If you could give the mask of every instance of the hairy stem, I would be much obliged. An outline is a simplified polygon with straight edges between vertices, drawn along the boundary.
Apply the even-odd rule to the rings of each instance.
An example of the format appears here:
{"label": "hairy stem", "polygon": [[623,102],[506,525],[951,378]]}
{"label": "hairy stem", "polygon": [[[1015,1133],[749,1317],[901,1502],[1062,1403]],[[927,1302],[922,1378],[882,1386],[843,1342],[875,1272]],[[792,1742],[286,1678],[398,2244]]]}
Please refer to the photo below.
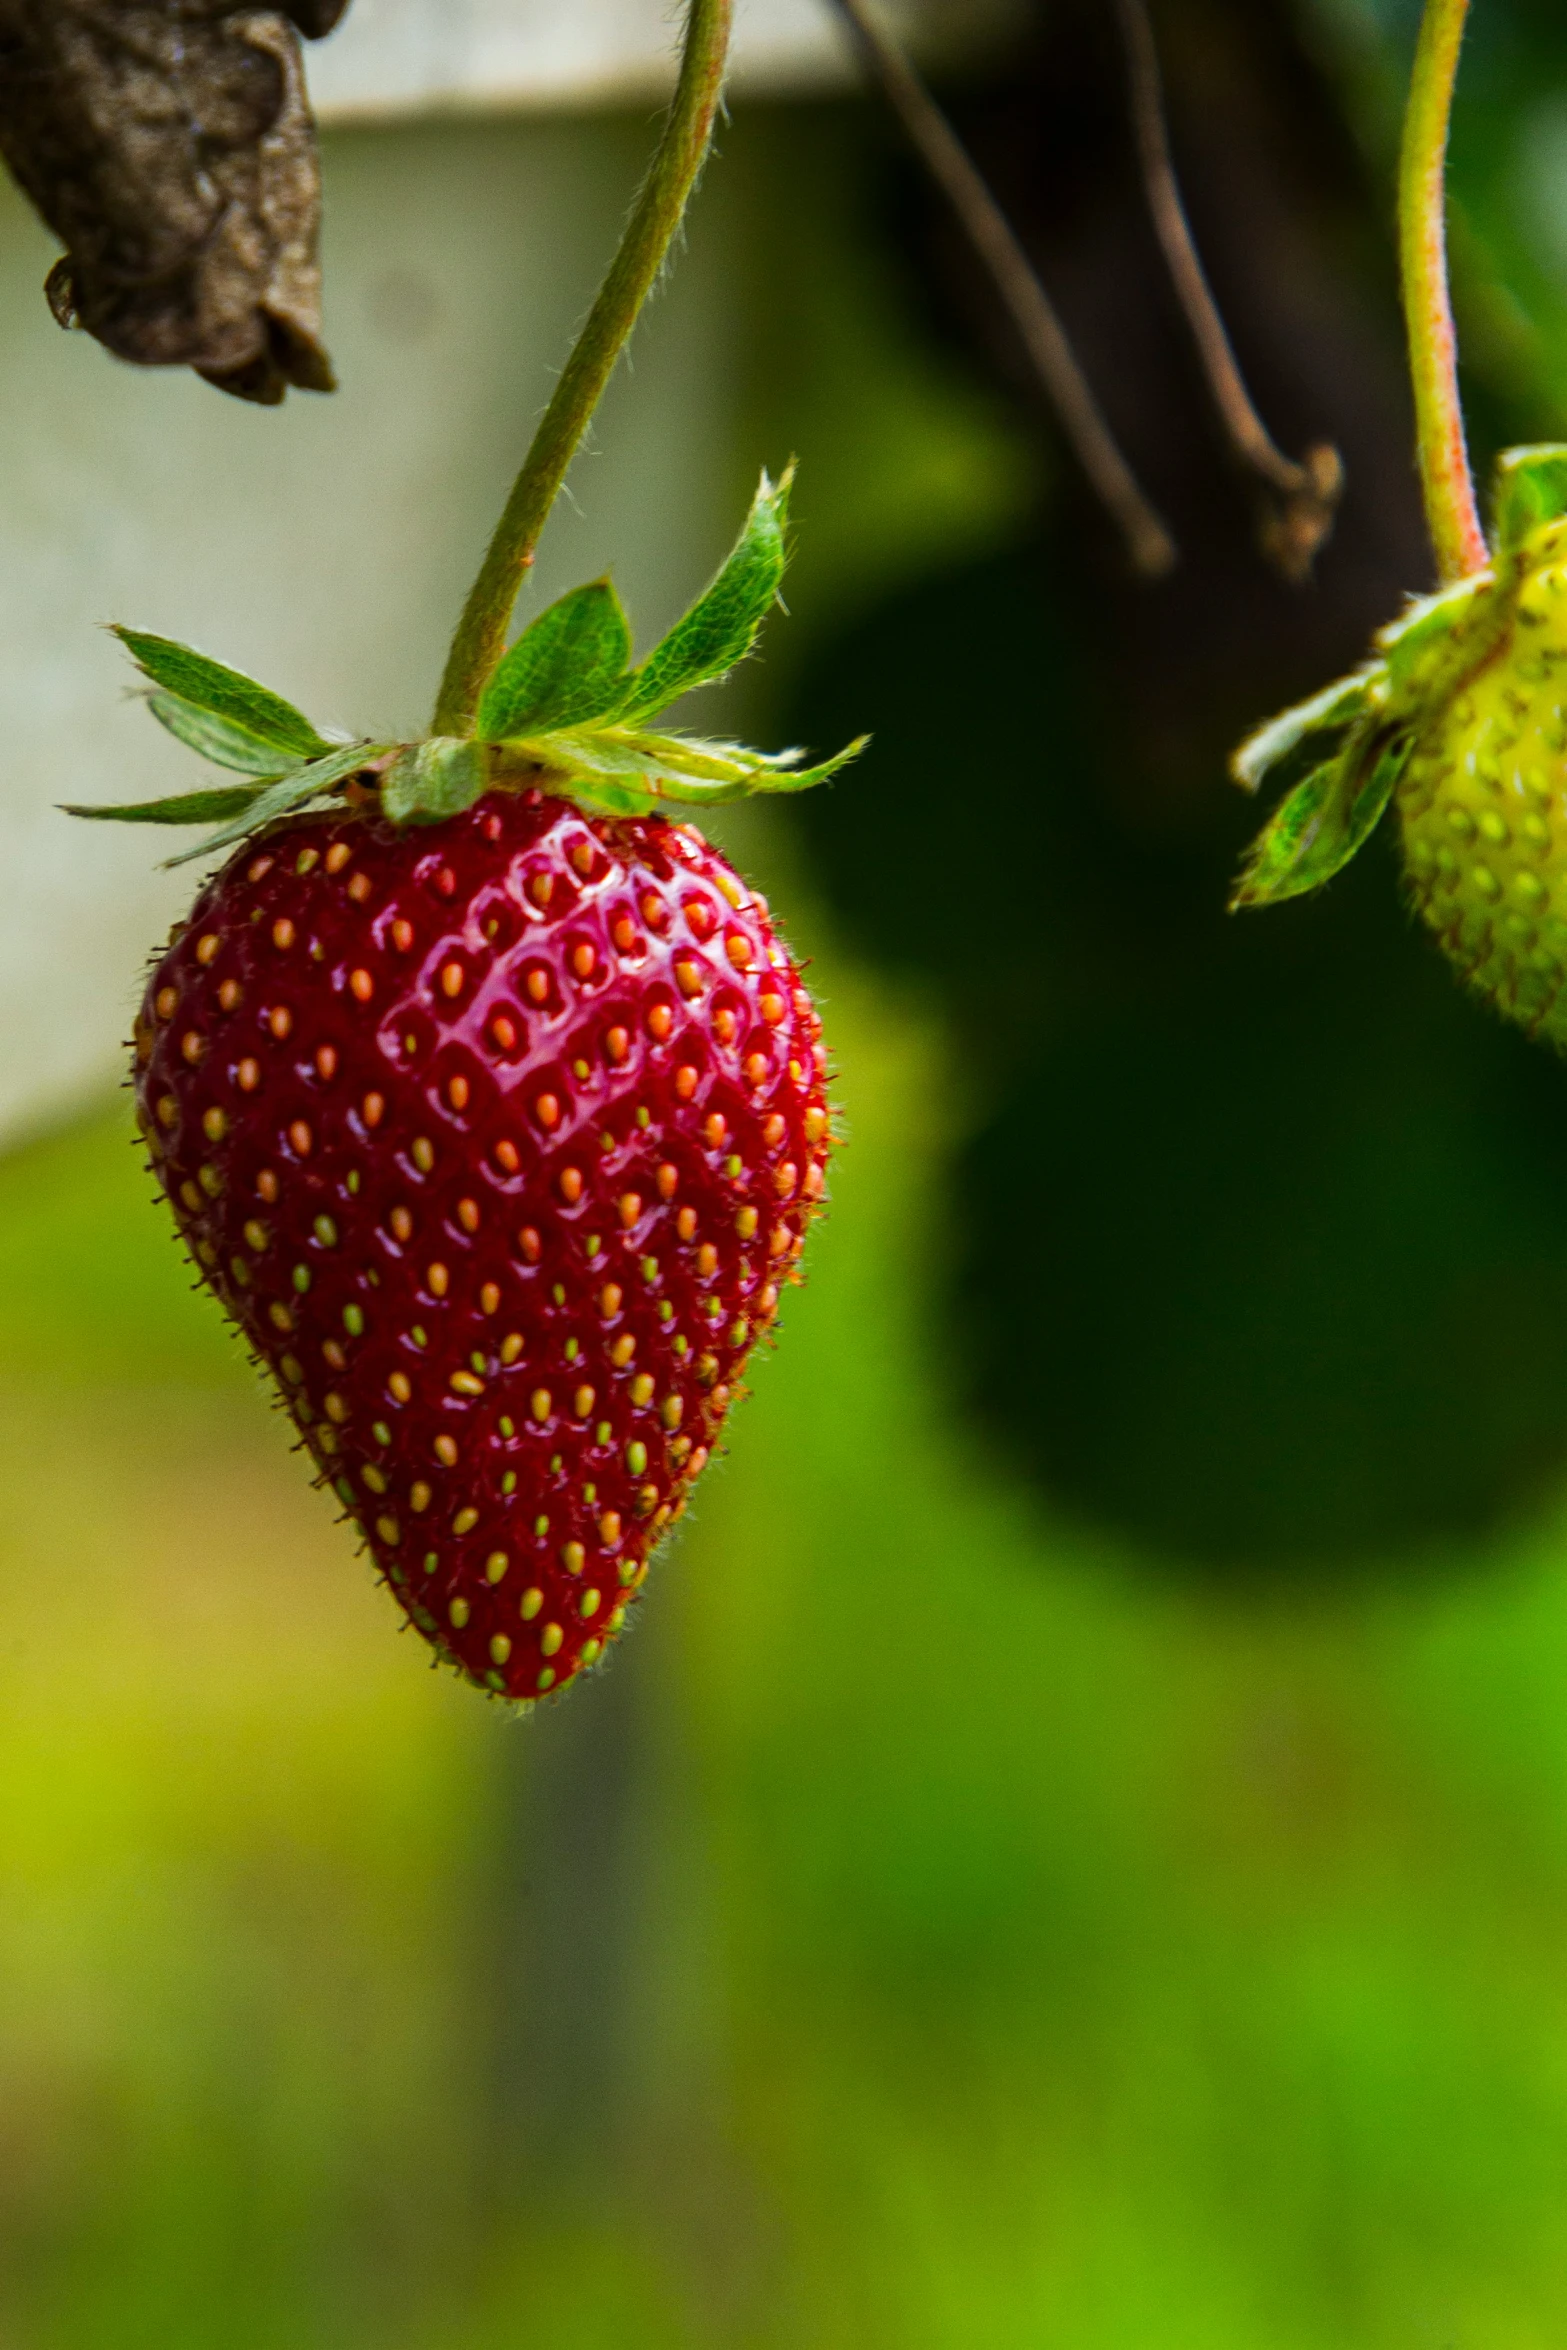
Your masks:
{"label": "hairy stem", "polygon": [[924,166],[945,195],[964,233],[1002,298],[1085,475],[1120,529],[1135,567],[1149,577],[1166,573],[1177,559],[1175,546],[1112,435],[1057,316],[1018,239],[968,153],[897,43],[877,20],[866,0],[837,0],[864,57]]}
{"label": "hairy stem", "polygon": [[1468,460],[1457,379],[1456,342],[1448,285],[1445,209],[1445,171],[1451,104],[1469,0],[1426,0],[1405,115],[1399,178],[1400,260],[1424,504],[1441,580],[1448,584],[1484,568],[1489,559]]}
{"label": "hairy stem", "polygon": [[482,691],[504,649],[512,608],[567,470],[633,326],[654,284],[702,167],[719,103],[731,29],[733,0],[690,0],[678,82],[656,155],[628,219],[621,243],[537,430],[463,610],[449,653],[432,722],[434,734],[471,735]]}

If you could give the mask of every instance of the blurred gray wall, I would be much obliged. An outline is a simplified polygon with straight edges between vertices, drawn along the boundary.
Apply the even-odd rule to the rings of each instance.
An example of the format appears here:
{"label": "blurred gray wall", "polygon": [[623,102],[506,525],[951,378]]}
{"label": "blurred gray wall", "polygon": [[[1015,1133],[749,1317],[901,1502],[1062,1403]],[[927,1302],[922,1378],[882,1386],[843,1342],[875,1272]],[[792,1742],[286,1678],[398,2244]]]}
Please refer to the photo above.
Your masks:
{"label": "blurred gray wall", "polygon": [[[318,111],[339,119],[438,105],[482,106],[572,104],[637,96],[664,84],[670,72],[673,9],[659,0],[478,0],[356,0],[339,31],[311,52],[311,86]],[[843,74],[848,61],[826,0],[739,0],[733,69],[738,83],[794,86]]]}
{"label": "blurred gray wall", "polygon": [[[468,0],[356,0],[340,29],[311,53],[311,84],[317,107],[329,119],[348,119],[434,106],[538,106],[631,97],[663,87],[670,74],[672,28],[678,12],[671,0]],[[831,0],[737,0],[732,85],[744,95],[796,91],[842,81],[852,72],[848,43]],[[989,36],[1017,14],[1016,0],[878,0],[887,17],[928,54],[949,52]]]}

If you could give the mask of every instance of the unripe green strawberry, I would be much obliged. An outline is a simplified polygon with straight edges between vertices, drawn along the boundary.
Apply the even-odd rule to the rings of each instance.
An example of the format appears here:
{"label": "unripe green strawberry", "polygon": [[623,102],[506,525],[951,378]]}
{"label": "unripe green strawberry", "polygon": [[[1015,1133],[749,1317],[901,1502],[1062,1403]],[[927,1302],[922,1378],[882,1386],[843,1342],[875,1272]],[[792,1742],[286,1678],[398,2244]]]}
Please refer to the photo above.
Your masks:
{"label": "unripe green strawberry", "polygon": [[1391,801],[1396,810],[1412,898],[1463,978],[1532,1032],[1567,1046],[1567,447],[1512,450],[1499,462],[1494,560],[1487,569],[1414,606],[1378,637],[1374,663],[1258,732],[1235,756],[1234,773],[1250,789],[1266,776],[1292,786],[1252,851],[1234,903],[1266,904],[1320,886],[1353,855]]}
{"label": "unripe green strawberry", "polygon": [[1567,522],[1557,521],[1536,532],[1477,603],[1476,622],[1486,623],[1478,661],[1420,723],[1395,798],[1413,900],[1464,977],[1532,1031],[1567,1044],[1567,808],[1562,789],[1567,770]]}

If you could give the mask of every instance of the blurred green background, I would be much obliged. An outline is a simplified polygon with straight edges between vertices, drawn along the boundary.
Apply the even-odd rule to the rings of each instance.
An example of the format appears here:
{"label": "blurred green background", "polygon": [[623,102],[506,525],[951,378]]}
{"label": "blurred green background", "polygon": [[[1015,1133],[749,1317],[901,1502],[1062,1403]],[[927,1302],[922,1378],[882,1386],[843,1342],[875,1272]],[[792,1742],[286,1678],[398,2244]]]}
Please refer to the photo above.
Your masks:
{"label": "blurred green background", "polygon": [[[693,224],[689,284],[654,311],[600,437],[608,452],[651,383],[688,529],[634,547],[641,615],[655,622],[693,586],[760,461],[803,460],[793,611],[733,702],[773,734],[877,730],[863,770],[814,808],[737,811],[724,836],[815,961],[847,1134],[810,1277],[621,1653],[567,1702],[516,1724],[425,1667],[181,1262],[110,1092],[0,1158],[0,2343],[8,2350],[1036,2350],[1547,2350],[1567,2337],[1567,1073],[1457,997],[1376,857],[1315,904],[1231,924],[1222,884],[1248,826],[1219,765],[1239,728],[1330,673],[1425,575],[1398,378],[1386,191],[1411,8],[1171,0],[1160,16],[1180,161],[1237,341],[1288,446],[1327,430],[1350,459],[1345,525],[1307,592],[1267,580],[1145,243],[1101,11],[1046,8],[1023,51],[948,93],[1050,276],[1187,559],[1168,589],[1131,588],[942,224],[874,109],[849,100],[738,109]],[[1457,139],[1459,294],[1480,440],[1567,431],[1567,29],[1548,0],[1479,0]],[[328,211],[370,244],[452,189],[470,278],[505,264],[541,183],[570,164],[610,231],[646,126],[604,120],[333,134]],[[599,261],[585,234],[543,327],[496,326],[482,413],[495,478]],[[394,517],[455,594],[476,523],[432,492]],[[338,320],[347,431],[378,412],[386,277],[368,327]],[[248,433],[250,502],[317,428],[288,413]],[[373,638],[378,572],[349,617],[355,645]]]}

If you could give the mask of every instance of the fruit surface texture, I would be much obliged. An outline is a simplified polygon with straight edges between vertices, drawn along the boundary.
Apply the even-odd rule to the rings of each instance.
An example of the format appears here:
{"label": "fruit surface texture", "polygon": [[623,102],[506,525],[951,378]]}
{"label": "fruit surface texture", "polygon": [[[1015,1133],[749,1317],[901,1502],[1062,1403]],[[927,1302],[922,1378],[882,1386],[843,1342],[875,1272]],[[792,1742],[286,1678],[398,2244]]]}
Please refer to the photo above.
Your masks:
{"label": "fruit surface texture", "polygon": [[1502,575],[1484,593],[1500,607],[1501,633],[1472,671],[1421,722],[1395,798],[1411,890],[1420,910],[1463,975],[1526,1027],[1567,1046],[1567,524],[1557,522],[1530,539],[1513,576]]}
{"label": "fruit surface texture", "polygon": [[595,1663],[624,1623],[655,1548],[709,1458],[755,1341],[770,1327],[823,1192],[830,1119],[818,1017],[764,904],[691,826],[586,815],[565,798],[495,790],[446,824],[395,830],[371,810],[309,814],[248,840],[206,887],[150,976],[136,1032],[138,1116],[154,1165],[199,1268],[277,1384],[305,1442],[413,1623],[468,1679],[510,1699],[533,1700]]}

